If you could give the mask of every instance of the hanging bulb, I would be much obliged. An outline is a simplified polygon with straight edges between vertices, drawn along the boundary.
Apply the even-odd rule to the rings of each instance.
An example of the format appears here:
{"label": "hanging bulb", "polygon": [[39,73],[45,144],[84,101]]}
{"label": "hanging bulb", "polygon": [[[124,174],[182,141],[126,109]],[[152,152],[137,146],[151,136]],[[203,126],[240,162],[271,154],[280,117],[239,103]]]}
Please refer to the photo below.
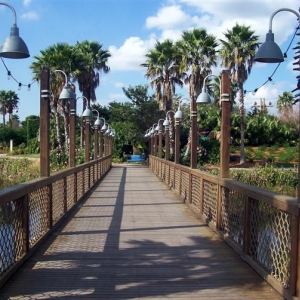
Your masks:
{"label": "hanging bulb", "polygon": [[271,77],[268,77],[269,83],[270,81],[273,86],[274,84],[274,82]]}
{"label": "hanging bulb", "polygon": [[253,96],[255,96],[258,89],[256,88],[252,93]]}
{"label": "hanging bulb", "polygon": [[30,91],[31,89],[31,84],[28,84],[28,86],[27,90]]}
{"label": "hanging bulb", "polygon": [[21,90],[22,84],[20,82],[18,85],[18,90]]}
{"label": "hanging bulb", "polygon": [[284,55],[284,61],[287,61],[287,53],[284,53],[283,57]]}
{"label": "hanging bulb", "polygon": [[9,71],[7,71],[7,79],[10,80],[11,76],[11,72]]}

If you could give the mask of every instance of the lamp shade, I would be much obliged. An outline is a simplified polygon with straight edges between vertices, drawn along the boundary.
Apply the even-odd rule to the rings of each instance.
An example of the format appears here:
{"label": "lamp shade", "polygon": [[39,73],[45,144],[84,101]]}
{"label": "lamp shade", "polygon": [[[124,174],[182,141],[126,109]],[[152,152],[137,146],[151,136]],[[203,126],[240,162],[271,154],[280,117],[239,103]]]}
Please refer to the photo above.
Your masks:
{"label": "lamp shade", "polygon": [[16,24],[13,24],[13,26],[11,29],[10,36],[6,38],[0,49],[0,56],[6,58],[19,59],[24,58],[28,58],[30,55],[27,47],[25,43],[21,37],[19,35],[19,29]]}
{"label": "lamp shade", "polygon": [[92,117],[92,111],[88,108],[86,108],[83,113],[82,116],[83,117]]}
{"label": "lamp shade", "polygon": [[105,122],[101,129],[102,132],[103,130],[103,132],[107,130],[108,128],[107,122],[106,124]]}
{"label": "lamp shade", "polygon": [[284,58],[282,52],[279,47],[274,41],[274,35],[270,29],[269,31],[266,35],[266,40],[260,47],[257,52],[255,56],[254,61],[258,62],[269,63],[279,63],[284,61]]}
{"label": "lamp shade", "polygon": [[163,126],[169,126],[170,124],[169,120],[166,118],[163,123]]}
{"label": "lamp shade", "polygon": [[76,99],[76,96],[72,89],[71,89],[69,85],[65,85],[61,93],[60,94],[59,99]]}
{"label": "lamp shade", "polygon": [[196,101],[197,104],[209,104],[211,103],[211,99],[210,95],[206,92],[205,88],[203,88],[202,91]]}
{"label": "lamp shade", "polygon": [[184,115],[182,111],[181,110],[177,110],[174,116],[176,119],[183,119],[184,117]]}
{"label": "lamp shade", "polygon": [[103,122],[99,119],[101,118],[97,118],[94,124],[96,126],[101,126]]}

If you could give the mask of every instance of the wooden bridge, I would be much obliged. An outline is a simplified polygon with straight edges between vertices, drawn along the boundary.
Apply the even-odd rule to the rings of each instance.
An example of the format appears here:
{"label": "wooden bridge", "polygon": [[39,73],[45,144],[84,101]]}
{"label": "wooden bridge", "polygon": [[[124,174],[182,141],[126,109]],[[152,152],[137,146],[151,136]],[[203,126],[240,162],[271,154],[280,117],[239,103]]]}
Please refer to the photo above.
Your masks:
{"label": "wooden bridge", "polygon": [[[110,166],[110,158],[102,159],[54,175],[55,178],[41,179],[7,191],[0,191],[0,202],[2,210],[1,239],[5,237],[7,241],[0,243],[1,255],[1,280],[0,299],[90,299],[285,299],[297,299],[291,289],[295,283],[293,267],[279,265],[291,259],[275,257],[273,248],[280,247],[276,251],[282,251],[282,245],[271,240],[268,254],[261,253],[263,247],[254,254],[253,246],[244,229],[242,235],[237,235],[229,224],[233,218],[238,223],[238,216],[227,216],[227,222],[217,221],[224,212],[214,212],[213,204],[204,204],[208,197],[213,202],[214,192],[213,184],[220,184],[215,176],[210,179],[210,197],[207,192],[208,177],[203,177],[197,184],[201,189],[201,193],[194,190],[196,169],[189,181],[186,177],[189,168],[181,167],[177,170],[173,163],[150,157],[150,165],[137,165],[127,164]],[[285,227],[285,218],[277,212],[276,217],[281,225],[285,237],[288,233]],[[45,194],[51,196],[50,214]],[[280,196],[272,194],[274,206]],[[12,224],[13,229],[4,229],[3,224]],[[264,193],[264,203],[268,203],[269,194]],[[285,203],[292,202],[292,199],[285,199]],[[230,183],[222,182],[223,188]],[[13,214],[13,220],[9,220],[9,215]],[[193,200],[198,193],[198,200]],[[257,244],[262,242],[258,237]],[[288,270],[284,275],[282,270]]]}

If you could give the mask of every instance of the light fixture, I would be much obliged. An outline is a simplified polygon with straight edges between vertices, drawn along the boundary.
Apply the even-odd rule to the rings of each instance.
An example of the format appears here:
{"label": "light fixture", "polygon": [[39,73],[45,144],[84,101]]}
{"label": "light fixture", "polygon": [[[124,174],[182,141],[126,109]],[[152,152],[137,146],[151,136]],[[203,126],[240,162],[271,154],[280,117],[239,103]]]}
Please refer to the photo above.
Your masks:
{"label": "light fixture", "polygon": [[175,116],[175,112],[173,110],[169,110],[168,112],[167,110],[165,121],[164,119],[163,126],[170,126],[170,122],[168,118],[169,113],[171,113],[172,112]]}
{"label": "light fixture", "polygon": [[[219,81],[220,87],[221,89],[221,82],[219,77],[215,75],[211,74],[209,75],[207,75],[204,79],[202,90],[202,91],[196,101],[197,104],[209,104],[213,101],[211,101],[211,96],[207,93],[206,88],[206,79],[210,77],[214,77],[218,79]],[[220,92],[220,98],[221,96],[221,90]]]}
{"label": "light fixture", "polygon": [[284,11],[288,11],[293,13],[297,16],[298,20],[299,23],[300,19],[300,15],[295,11],[291,9],[287,8],[281,8],[283,9],[279,9],[272,14],[269,21],[269,30],[267,34],[266,35],[266,40],[260,47],[257,52],[255,56],[254,61],[258,62],[269,63],[279,63],[284,61],[284,57],[280,48],[274,41],[274,35],[272,31],[272,21],[275,15],[279,12]]}
{"label": "light fixture", "polygon": [[[91,109],[88,107],[84,110],[84,111],[82,115],[82,117],[92,117],[93,114]],[[84,99],[88,104],[88,99],[84,96],[79,96],[76,100],[80,99],[80,98]]]}
{"label": "light fixture", "polygon": [[65,84],[62,91],[61,92],[59,98],[60,100],[69,99],[76,99],[76,96],[74,92],[71,88],[68,82],[67,76],[65,72],[61,70],[54,70],[54,73],[58,72],[63,74],[65,78]]}
{"label": "light fixture", "polygon": [[10,35],[10,36],[6,38],[0,49],[0,56],[6,58],[17,59],[28,58],[30,55],[27,47],[25,43],[21,37],[19,35],[19,29],[17,26],[17,19],[15,10],[10,4],[2,2],[0,2],[0,5],[3,5],[9,7],[13,13],[14,17],[14,22],[11,28]]}

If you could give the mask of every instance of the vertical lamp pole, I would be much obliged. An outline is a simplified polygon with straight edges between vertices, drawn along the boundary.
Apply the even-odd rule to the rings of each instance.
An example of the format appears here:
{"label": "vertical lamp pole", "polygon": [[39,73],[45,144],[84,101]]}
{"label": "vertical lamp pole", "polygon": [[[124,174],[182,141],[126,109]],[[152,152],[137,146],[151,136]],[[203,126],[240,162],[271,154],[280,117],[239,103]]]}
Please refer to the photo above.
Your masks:
{"label": "vertical lamp pole", "polygon": [[46,67],[42,67],[40,74],[40,169],[41,177],[50,177],[50,141],[49,137],[50,127],[50,70]]}
{"label": "vertical lamp pole", "polygon": [[162,158],[162,126],[161,121],[164,121],[164,119],[159,119],[157,124],[158,124],[156,128],[158,132],[158,157],[161,158]]}
{"label": "vertical lamp pole", "polygon": [[69,168],[74,167],[76,166],[76,162],[75,158],[76,154],[75,155],[76,149],[76,104],[76,99],[74,98],[75,99],[70,99],[70,114],[69,121],[70,131],[69,136],[70,140],[69,149]]}
{"label": "vertical lamp pole", "polygon": [[90,152],[89,154],[90,148],[90,117],[88,116],[86,116],[84,117],[85,121],[85,162],[89,162],[90,160]]}
{"label": "vertical lamp pole", "polygon": [[220,97],[221,101],[222,116],[221,117],[221,137],[220,160],[220,178],[229,178],[229,172],[230,150],[230,115],[231,111],[230,94],[230,80],[229,76],[228,71],[224,70],[223,69],[221,77],[221,93]]}
{"label": "vertical lamp pole", "polygon": [[191,155],[190,166],[192,169],[196,169],[197,167],[197,149],[198,143],[197,116],[197,110],[196,99],[194,95],[192,95],[191,98],[190,112],[191,124]]}
{"label": "vertical lamp pole", "polygon": [[175,157],[174,162],[177,164],[179,164],[180,160],[180,120],[179,118],[175,118]]}

